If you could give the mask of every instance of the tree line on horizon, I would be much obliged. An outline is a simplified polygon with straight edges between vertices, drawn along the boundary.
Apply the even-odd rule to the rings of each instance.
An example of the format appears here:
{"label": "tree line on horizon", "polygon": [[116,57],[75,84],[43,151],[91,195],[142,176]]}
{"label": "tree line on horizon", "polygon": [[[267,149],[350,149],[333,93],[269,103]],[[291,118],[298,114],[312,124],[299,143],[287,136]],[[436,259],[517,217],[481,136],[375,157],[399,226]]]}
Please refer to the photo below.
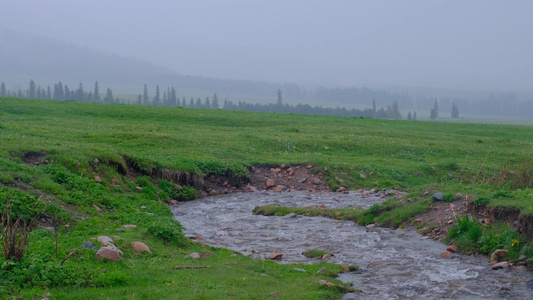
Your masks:
{"label": "tree line on horizon", "polygon": [[[104,94],[100,93],[100,83],[96,82],[91,90],[85,90],[81,82],[75,89],[61,83],[61,81],[45,88],[35,83],[33,79],[31,79],[27,90],[8,91],[4,82],[0,82],[0,97],[34,98],[56,100],[73,100],[81,102],[128,104],[151,106],[176,107],[234,110],[264,112],[292,113],[299,114],[333,115],[348,117],[367,117],[387,119],[403,119],[399,107],[398,101],[394,100],[392,104],[377,109],[376,100],[372,99],[371,107],[363,109],[349,109],[339,106],[335,108],[309,105],[305,104],[290,105],[283,102],[281,88],[277,92],[277,102],[268,104],[250,103],[242,101],[234,102],[226,98],[221,105],[217,93],[214,93],[212,98],[206,97],[204,101],[200,98],[195,99],[191,97],[188,101],[184,96],[180,99],[174,87],[168,87],[161,92],[160,85],[156,85],[155,94],[150,97],[147,85],[144,85],[142,94],[138,94],[135,102],[115,97],[111,89],[107,88]],[[435,103],[430,112],[430,119],[434,120],[438,118],[438,106],[436,98]],[[453,102],[452,118],[459,118],[459,113],[457,105]],[[408,111],[407,120],[417,120],[416,112]]]}

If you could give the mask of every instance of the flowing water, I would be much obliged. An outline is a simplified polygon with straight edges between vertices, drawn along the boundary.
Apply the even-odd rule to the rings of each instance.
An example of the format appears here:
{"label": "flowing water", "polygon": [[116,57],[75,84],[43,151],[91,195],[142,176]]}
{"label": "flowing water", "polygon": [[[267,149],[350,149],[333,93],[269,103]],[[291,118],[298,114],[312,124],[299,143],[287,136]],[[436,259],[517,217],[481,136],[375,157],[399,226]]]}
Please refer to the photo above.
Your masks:
{"label": "flowing water", "polygon": [[342,221],[319,217],[309,217],[293,214],[281,217],[256,215],[251,214],[254,207],[272,204],[293,207],[305,207],[323,204],[328,208],[368,207],[386,200],[378,195],[362,197],[360,193],[341,194],[335,193],[323,193],[288,192],[270,194],[248,193],[222,195],[204,198],[172,206],[174,216],[184,227],[185,234],[189,236],[201,235],[204,242],[212,246],[228,248],[257,259],[266,259],[274,252],[284,253],[280,263],[316,263],[316,259],[308,259],[300,253],[312,249],[323,250],[334,254],[327,262],[360,266],[359,271],[340,274],[339,280],[353,283],[353,287],[364,292],[344,295],[345,299],[533,299],[533,290],[527,289],[527,282],[533,278],[533,274],[529,271],[507,270],[492,270],[487,263],[487,257],[454,255],[451,259],[441,259],[439,254],[447,248],[444,244],[426,238],[411,230],[393,229],[360,226],[350,221]]}

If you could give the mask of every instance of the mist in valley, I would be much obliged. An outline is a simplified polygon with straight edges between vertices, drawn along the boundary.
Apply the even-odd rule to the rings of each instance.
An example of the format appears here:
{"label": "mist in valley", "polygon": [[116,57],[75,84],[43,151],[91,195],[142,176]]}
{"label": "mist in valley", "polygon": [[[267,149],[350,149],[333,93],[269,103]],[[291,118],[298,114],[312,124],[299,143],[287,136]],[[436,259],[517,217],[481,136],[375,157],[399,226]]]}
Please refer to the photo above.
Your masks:
{"label": "mist in valley", "polygon": [[108,88],[128,102],[134,103],[147,84],[151,100],[160,86],[162,96],[173,87],[179,99],[204,101],[216,92],[222,103],[226,99],[254,104],[276,103],[281,91],[284,104],[330,107],[344,107],[348,109],[370,109],[375,101],[380,108],[398,104],[403,116],[416,111],[420,117],[428,117],[437,98],[441,117],[449,117],[454,104],[458,106],[461,116],[479,118],[531,119],[529,112],[533,111],[533,57],[530,50],[533,45],[532,21],[528,14],[533,10],[531,1],[337,1],[333,3],[322,1],[246,1],[242,0],[216,1],[94,1],[86,2],[59,0],[36,1],[23,0],[4,3],[0,16],[0,82],[4,82],[7,90],[28,96],[28,83],[32,80],[45,90],[60,81],[72,90],[82,85],[87,90],[92,90],[95,82],[99,82],[103,96]]}

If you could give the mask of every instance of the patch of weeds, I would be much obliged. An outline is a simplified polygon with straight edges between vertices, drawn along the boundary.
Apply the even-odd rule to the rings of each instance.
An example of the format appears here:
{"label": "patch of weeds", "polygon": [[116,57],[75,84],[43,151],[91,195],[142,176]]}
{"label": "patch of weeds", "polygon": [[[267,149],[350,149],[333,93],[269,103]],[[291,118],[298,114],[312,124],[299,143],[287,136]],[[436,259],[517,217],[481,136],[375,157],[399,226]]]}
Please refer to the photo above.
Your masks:
{"label": "patch of weeds", "polygon": [[513,196],[512,192],[508,190],[498,190],[500,191],[496,191],[493,195],[494,200],[495,199],[500,198],[512,198]]}
{"label": "patch of weeds", "polygon": [[326,254],[331,254],[325,251],[314,249],[311,250],[309,250],[302,252],[302,255],[306,256],[308,258],[321,258]]}
{"label": "patch of weeds", "polygon": [[448,203],[453,201],[454,200],[454,196],[451,194],[447,194],[443,195],[443,199],[445,202],[449,202]]}
{"label": "patch of weeds", "polygon": [[114,287],[123,285],[128,284],[132,277],[118,270],[114,270],[109,272],[101,273],[99,276],[95,281],[96,286],[109,287]]}
{"label": "patch of weeds", "polygon": [[475,200],[474,199],[474,203],[476,206],[480,206],[488,204],[490,201],[490,199],[485,197],[481,197],[479,198]]}
{"label": "patch of weeds", "polygon": [[147,231],[152,234],[156,237],[166,242],[177,246],[182,247],[189,244],[188,240],[183,234],[181,225],[179,222],[172,219],[165,218],[163,219],[159,219],[153,222],[147,227]]}
{"label": "patch of weeds", "polygon": [[375,204],[371,206],[368,210],[368,212],[373,215],[374,215],[378,212],[381,207],[381,205],[379,204]]}
{"label": "patch of weeds", "polygon": [[505,224],[500,223],[493,226],[489,228],[486,228],[482,236],[479,241],[480,249],[481,253],[489,254],[498,249],[504,249],[508,250],[508,256],[509,260],[513,261],[518,259],[523,243],[523,239],[518,232],[514,231]]}

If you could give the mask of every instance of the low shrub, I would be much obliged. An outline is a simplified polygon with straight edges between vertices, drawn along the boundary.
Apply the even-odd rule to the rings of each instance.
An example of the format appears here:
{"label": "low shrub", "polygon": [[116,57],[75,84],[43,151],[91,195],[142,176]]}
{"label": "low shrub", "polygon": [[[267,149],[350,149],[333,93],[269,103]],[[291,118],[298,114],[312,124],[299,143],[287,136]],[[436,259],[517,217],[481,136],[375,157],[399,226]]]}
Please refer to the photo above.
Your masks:
{"label": "low shrub", "polygon": [[490,201],[490,199],[485,197],[481,197],[475,200],[474,201],[474,205],[479,206],[488,204]]}
{"label": "low shrub", "polygon": [[181,225],[178,221],[171,219],[163,218],[153,222],[147,227],[147,231],[152,234],[156,237],[166,242],[180,247],[184,246],[188,244],[188,240],[183,234]]}

